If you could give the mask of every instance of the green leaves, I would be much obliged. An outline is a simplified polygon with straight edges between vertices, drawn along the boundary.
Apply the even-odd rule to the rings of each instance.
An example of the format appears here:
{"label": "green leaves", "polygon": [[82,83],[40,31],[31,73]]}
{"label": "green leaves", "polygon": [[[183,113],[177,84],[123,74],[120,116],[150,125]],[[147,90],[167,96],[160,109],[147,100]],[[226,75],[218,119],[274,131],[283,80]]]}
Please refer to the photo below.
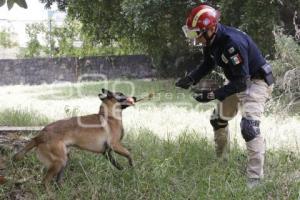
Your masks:
{"label": "green leaves", "polygon": [[12,33],[6,30],[1,30],[0,33],[0,47],[9,48],[11,48],[17,46],[17,44],[14,40],[13,42],[12,36]]}
{"label": "green leaves", "polygon": [[0,7],[1,7],[5,4],[5,0],[0,0]]}
{"label": "green leaves", "polygon": [[[27,9],[27,5],[26,0],[7,0],[7,6],[9,10],[13,7],[14,4],[16,4],[21,7]],[[6,0],[0,0],[0,7],[1,7],[5,4]]]}
{"label": "green leaves", "polygon": [[196,3],[195,1],[151,0],[112,0],[92,1],[88,4],[83,0],[76,0],[68,4],[68,16],[74,19],[79,20],[82,24],[82,31],[94,42],[105,46],[116,45],[128,49],[131,54],[146,54],[152,57],[155,65],[161,67],[161,69],[165,68],[168,73],[161,73],[170,76],[170,72],[176,74],[176,69],[181,68],[176,60],[184,54],[188,52],[188,46],[181,29],[182,25],[185,23],[187,10]]}
{"label": "green leaves", "polygon": [[[177,64],[176,59],[190,52],[182,32],[181,28],[190,9],[204,2],[220,6],[221,15],[222,19],[221,23],[239,28],[248,33],[253,38],[265,55],[274,53],[274,37],[272,33],[274,26],[282,20],[285,24],[290,23],[289,32],[294,32],[294,27],[292,18],[288,18],[280,15],[277,1],[267,1],[261,0],[257,1],[247,0],[243,1],[237,0],[186,0],[182,1],[176,0],[109,0],[90,1],[87,4],[85,0],[68,1],[66,0],[40,0],[48,7],[55,3],[64,7],[68,6],[68,16],[81,22],[82,24],[82,31],[95,43],[108,46],[114,44],[128,47],[131,51],[150,55],[157,66],[165,67],[168,73],[171,71],[175,73],[174,66]],[[299,10],[299,0],[289,0],[285,3],[284,7],[288,8],[289,13],[294,10]],[[194,65],[194,63],[188,63],[184,65]]]}
{"label": "green leaves", "polygon": [[14,3],[15,3],[14,0],[8,0],[7,2],[7,6],[9,10],[12,8]]}
{"label": "green leaves", "polygon": [[221,7],[221,11],[222,23],[233,26],[239,28],[249,34],[254,40],[262,51],[264,55],[274,55],[274,37],[272,33],[275,25],[279,23],[279,9],[276,3],[272,3],[268,1],[256,1],[248,0],[244,1],[236,0],[220,0]]}
{"label": "green leaves", "polygon": [[27,4],[25,0],[14,0],[15,3],[19,6],[23,8],[27,9]]}

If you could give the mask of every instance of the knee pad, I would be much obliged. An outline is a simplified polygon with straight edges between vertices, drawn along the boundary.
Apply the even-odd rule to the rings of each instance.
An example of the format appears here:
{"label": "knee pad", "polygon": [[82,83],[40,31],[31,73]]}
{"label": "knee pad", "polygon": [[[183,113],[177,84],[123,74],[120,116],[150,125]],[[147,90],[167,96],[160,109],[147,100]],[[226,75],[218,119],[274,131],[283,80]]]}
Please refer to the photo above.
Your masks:
{"label": "knee pad", "polygon": [[256,136],[260,134],[260,129],[259,127],[260,121],[256,120],[251,120],[244,118],[242,118],[240,126],[241,126],[241,129],[242,135],[246,142],[248,142],[255,138]]}
{"label": "knee pad", "polygon": [[228,121],[224,120],[219,117],[218,118],[212,119],[211,118],[210,122],[213,127],[215,131],[221,128],[225,128],[228,124]]}

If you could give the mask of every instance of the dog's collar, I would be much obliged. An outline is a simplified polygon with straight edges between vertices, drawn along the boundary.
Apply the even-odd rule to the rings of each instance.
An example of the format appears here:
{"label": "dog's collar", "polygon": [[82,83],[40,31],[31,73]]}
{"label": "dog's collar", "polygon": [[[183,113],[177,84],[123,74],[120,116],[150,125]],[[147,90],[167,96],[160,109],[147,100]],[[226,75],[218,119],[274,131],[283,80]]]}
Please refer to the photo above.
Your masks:
{"label": "dog's collar", "polygon": [[102,111],[101,111],[97,114],[100,114],[98,115],[108,119],[117,119],[117,117],[115,116],[109,115],[106,113]]}

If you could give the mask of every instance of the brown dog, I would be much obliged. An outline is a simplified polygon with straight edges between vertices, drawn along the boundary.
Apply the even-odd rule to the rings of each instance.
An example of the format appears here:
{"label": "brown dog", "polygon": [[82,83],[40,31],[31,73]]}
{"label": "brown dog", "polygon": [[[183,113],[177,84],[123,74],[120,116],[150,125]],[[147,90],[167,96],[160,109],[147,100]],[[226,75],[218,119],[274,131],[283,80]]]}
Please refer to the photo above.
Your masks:
{"label": "brown dog", "polygon": [[97,153],[101,153],[118,169],[122,169],[111,154],[111,150],[127,158],[130,166],[133,166],[133,160],[128,150],[122,146],[120,142],[124,134],[122,123],[122,110],[129,106],[133,105],[136,101],[136,97],[128,97],[121,93],[113,93],[102,88],[102,94],[99,94],[99,98],[103,101],[100,107],[99,113],[95,114],[56,121],[44,127],[40,133],[35,137],[20,151],[14,155],[13,159],[18,160],[22,159],[28,151],[35,147],[39,160],[46,166],[48,170],[44,178],[43,183],[46,187],[55,176],[58,183],[62,180],[63,171],[67,163],[68,156],[67,155],[69,146],[75,146],[79,148]]}

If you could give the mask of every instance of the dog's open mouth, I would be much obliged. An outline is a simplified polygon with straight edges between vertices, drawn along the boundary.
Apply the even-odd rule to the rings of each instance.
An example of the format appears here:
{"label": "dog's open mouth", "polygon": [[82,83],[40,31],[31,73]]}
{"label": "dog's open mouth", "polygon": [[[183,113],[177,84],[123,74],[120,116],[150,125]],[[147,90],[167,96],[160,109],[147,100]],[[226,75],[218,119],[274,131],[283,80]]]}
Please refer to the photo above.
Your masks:
{"label": "dog's open mouth", "polygon": [[119,92],[114,92],[116,93],[110,92],[110,91],[103,88],[101,93],[98,95],[101,100],[101,101],[105,101],[105,100],[109,101],[114,99],[116,101],[120,104],[122,109],[124,109],[130,106],[134,106],[137,101],[136,97],[129,97],[124,95],[123,93]]}
{"label": "dog's open mouth", "polygon": [[136,101],[136,98],[134,97],[128,97],[126,100],[127,104],[132,105],[134,105]]}
{"label": "dog's open mouth", "polygon": [[122,109],[124,109],[130,106],[133,106],[135,104],[136,100],[136,98],[134,97],[127,97],[126,100],[122,101],[121,104]]}

